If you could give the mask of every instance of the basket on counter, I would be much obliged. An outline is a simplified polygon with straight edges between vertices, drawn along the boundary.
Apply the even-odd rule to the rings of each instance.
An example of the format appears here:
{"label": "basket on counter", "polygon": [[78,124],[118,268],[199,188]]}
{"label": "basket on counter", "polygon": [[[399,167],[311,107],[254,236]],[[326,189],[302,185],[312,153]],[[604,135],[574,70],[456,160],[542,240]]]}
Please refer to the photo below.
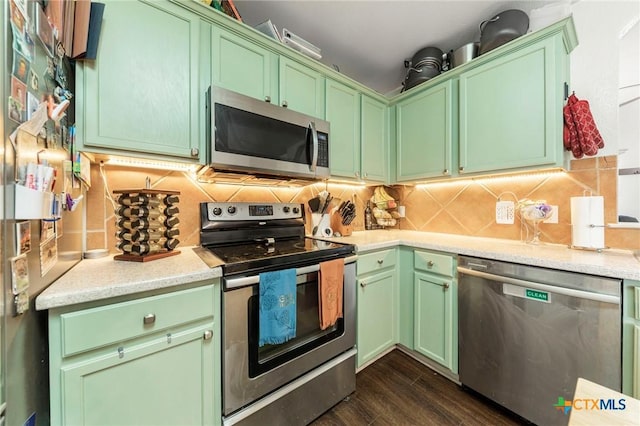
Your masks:
{"label": "basket on counter", "polygon": [[180,252],[174,249],[178,246],[179,224],[178,212],[179,191],[144,189],[114,190],[113,192],[116,197],[116,232],[117,240],[116,247],[123,253],[114,257],[115,260],[135,261],[142,262],[179,254]]}

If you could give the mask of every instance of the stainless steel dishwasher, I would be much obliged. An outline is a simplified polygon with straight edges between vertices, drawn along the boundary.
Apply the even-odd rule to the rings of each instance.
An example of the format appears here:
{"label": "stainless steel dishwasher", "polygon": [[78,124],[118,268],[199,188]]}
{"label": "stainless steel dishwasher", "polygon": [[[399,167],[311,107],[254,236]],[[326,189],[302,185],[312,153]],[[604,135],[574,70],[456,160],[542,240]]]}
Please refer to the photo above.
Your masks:
{"label": "stainless steel dishwasher", "polygon": [[526,419],[540,425],[567,425],[569,416],[555,407],[560,397],[569,402],[573,399],[577,378],[582,377],[617,391],[621,391],[621,281],[613,279],[470,257],[460,256],[458,263],[459,361],[459,379],[463,385],[482,394]]}

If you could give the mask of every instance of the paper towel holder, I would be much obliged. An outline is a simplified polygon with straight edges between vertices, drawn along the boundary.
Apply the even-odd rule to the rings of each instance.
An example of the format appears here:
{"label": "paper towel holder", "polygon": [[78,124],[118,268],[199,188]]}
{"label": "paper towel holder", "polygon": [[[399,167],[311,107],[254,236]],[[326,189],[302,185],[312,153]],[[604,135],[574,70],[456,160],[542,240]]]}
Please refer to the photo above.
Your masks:
{"label": "paper towel holder", "polygon": [[[579,245],[573,244],[574,236],[574,226],[576,226],[576,222],[574,222],[573,210],[574,206],[573,202],[574,198],[573,196],[571,200],[572,214],[572,219],[571,223],[572,229],[572,244],[569,245],[569,248],[576,249],[591,251],[595,251],[599,253],[608,248],[604,244],[604,234],[602,234],[602,247],[594,245]],[[587,221],[581,223],[580,226],[593,230],[600,228],[605,228],[607,227],[603,219],[602,221],[603,223],[592,223],[595,222],[599,222],[599,220],[594,218],[589,215]],[[575,197],[575,199],[582,198],[590,198],[594,197],[593,192],[589,189],[584,189],[582,197]],[[601,210],[600,214],[602,217],[603,213]],[[601,199],[603,197],[595,197]],[[602,209],[602,205],[600,205],[600,209]]]}

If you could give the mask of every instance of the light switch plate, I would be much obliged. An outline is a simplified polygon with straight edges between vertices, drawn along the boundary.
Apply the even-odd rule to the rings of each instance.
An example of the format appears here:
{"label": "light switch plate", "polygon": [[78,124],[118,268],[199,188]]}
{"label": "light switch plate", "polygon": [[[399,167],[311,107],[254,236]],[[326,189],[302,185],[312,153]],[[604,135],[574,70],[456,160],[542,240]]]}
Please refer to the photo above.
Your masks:
{"label": "light switch plate", "polygon": [[514,215],[515,209],[513,201],[498,201],[496,204],[496,224],[514,224]]}

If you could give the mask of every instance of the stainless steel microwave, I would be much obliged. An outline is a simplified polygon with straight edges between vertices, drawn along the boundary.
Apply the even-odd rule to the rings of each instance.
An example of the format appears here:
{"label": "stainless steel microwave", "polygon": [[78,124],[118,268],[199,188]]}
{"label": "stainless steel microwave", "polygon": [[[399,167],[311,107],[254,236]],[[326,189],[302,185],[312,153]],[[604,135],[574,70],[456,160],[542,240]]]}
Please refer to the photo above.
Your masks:
{"label": "stainless steel microwave", "polygon": [[217,87],[212,87],[210,93],[211,132],[210,165],[214,170],[235,171],[254,174],[312,179],[322,179],[330,177],[329,162],[329,123],[325,121],[285,108]]}

